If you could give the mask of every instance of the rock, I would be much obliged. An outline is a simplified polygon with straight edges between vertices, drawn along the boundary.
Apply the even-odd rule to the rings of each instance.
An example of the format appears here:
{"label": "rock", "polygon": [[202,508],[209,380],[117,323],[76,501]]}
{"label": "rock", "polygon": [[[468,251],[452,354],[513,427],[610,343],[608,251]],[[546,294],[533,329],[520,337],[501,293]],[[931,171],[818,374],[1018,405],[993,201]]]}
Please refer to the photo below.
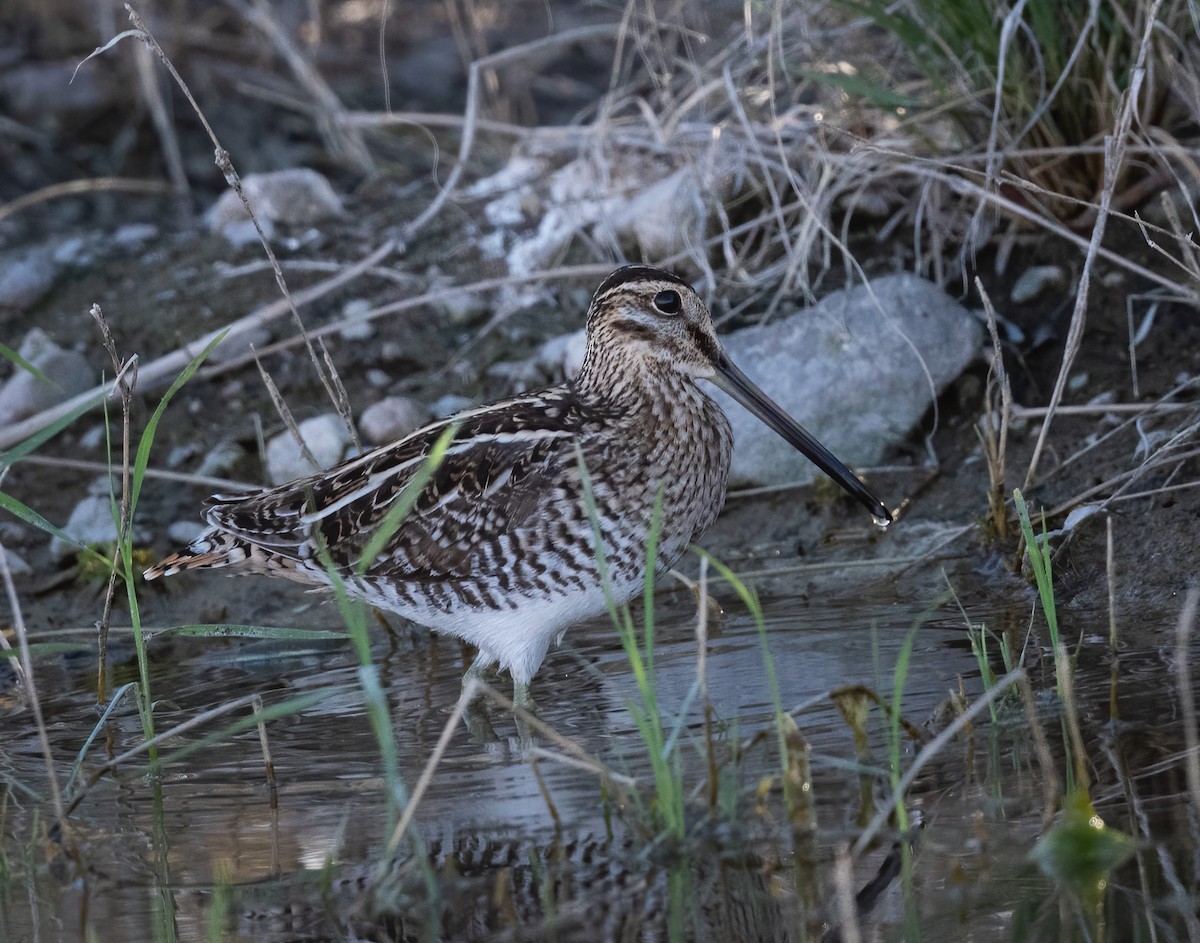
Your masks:
{"label": "rock", "polygon": [[27,575],[32,573],[32,568],[24,559],[11,549],[4,548],[3,552],[10,573],[13,577]]}
{"label": "rock", "polygon": [[91,388],[96,383],[96,373],[82,354],[59,347],[40,329],[34,327],[25,338],[18,351],[21,356],[40,371],[46,379],[41,379],[22,367],[14,364],[14,372],[0,389],[0,425],[11,424],[51,407]]}
{"label": "rock", "polygon": [[252,348],[259,349],[269,344],[273,336],[269,327],[260,325],[226,335],[210,352],[206,362],[213,364],[222,364],[237,360],[249,354]]}
{"label": "rock", "polygon": [[[259,221],[298,226],[311,225],[341,216],[343,212],[342,202],[326,178],[316,171],[305,168],[293,168],[279,171],[248,175],[242,179],[242,187]],[[237,193],[227,189],[208,212],[206,221],[213,232],[225,233],[227,227],[244,223],[249,217]]]}
{"label": "rock", "polygon": [[49,291],[61,267],[55,258],[55,246],[42,245],[33,248],[0,254],[0,313],[6,308],[21,311],[31,308]]}
{"label": "rock", "polygon": [[[63,532],[82,545],[112,546],[117,540],[117,529],[113,516],[110,480],[106,477],[100,477],[89,486],[89,492],[73,509],[67,521],[61,528]],[[55,562],[60,562],[76,554],[79,549],[77,545],[56,536],[50,540],[50,553]],[[135,543],[145,543],[149,538],[144,530],[135,524],[133,536]]]}
{"label": "rock", "polygon": [[173,523],[168,527],[167,536],[172,545],[187,545],[205,530],[205,523],[195,520],[181,520]]}
{"label": "rock", "polygon": [[273,484],[279,484],[306,476],[335,464],[342,459],[351,440],[342,418],[335,414],[325,414],[299,422],[299,430],[311,453],[318,463],[315,467],[305,458],[290,432],[285,431],[275,436],[268,442],[266,452],[268,480]]}
{"label": "rock", "polygon": [[1050,287],[1063,287],[1066,283],[1066,273],[1063,267],[1058,265],[1040,265],[1025,269],[1013,284],[1010,294],[1011,301],[1020,304],[1032,301]]}
{"label": "rock", "polygon": [[362,412],[359,422],[359,426],[364,438],[372,444],[379,445],[397,440],[421,427],[431,419],[429,411],[423,404],[413,398],[400,396],[389,396],[375,403]]}
{"label": "rock", "polygon": [[339,330],[339,334],[343,339],[351,341],[367,340],[374,336],[375,330],[374,324],[365,317],[372,309],[372,305],[366,299],[356,298],[349,301],[343,306],[342,313],[343,323]]}
{"label": "rock", "polygon": [[429,408],[432,415],[436,418],[444,418],[469,408],[476,404],[470,399],[456,394],[447,394],[434,401]]}
{"label": "rock", "polygon": [[112,245],[131,250],[135,250],[141,247],[146,243],[158,238],[159,230],[157,226],[147,223],[135,223],[123,225],[113,232],[110,239]]}
{"label": "rock", "polygon": [[[879,305],[863,286],[832,293],[813,308],[772,324],[741,329],[723,340],[728,355],[767,394],[850,467],[879,463],[888,445],[904,439],[926,411],[936,395],[980,355],[983,328],[969,312],[934,285],[909,273],[874,279],[870,286]],[[730,484],[774,484],[812,480],[817,470],[778,435],[721,392],[716,394],[733,426],[735,444]]]}
{"label": "rock", "polygon": [[552,338],[541,345],[536,356],[537,365],[546,373],[553,378],[573,379],[579,373],[586,349],[586,330],[582,330]]}
{"label": "rock", "polygon": [[685,167],[635,192],[633,196],[613,209],[607,219],[614,233],[622,242],[635,241],[644,258],[663,258],[682,253],[701,245],[704,227],[710,213],[697,171],[691,167]]}
{"label": "rock", "polygon": [[198,476],[215,477],[226,474],[239,461],[245,456],[245,450],[234,441],[226,439],[219,442],[208,452],[195,471]]}

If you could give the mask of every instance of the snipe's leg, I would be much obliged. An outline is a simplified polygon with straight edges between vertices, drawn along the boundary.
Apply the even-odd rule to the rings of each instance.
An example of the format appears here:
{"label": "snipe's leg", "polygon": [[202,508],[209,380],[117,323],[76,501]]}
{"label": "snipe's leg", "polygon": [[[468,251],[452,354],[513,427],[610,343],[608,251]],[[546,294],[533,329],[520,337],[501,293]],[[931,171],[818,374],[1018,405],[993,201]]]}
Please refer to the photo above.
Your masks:
{"label": "snipe's leg", "polygon": [[530,692],[530,684],[527,682],[520,682],[514,681],[513,692],[513,700],[514,706],[525,710],[531,713],[536,713],[536,705]]}
{"label": "snipe's leg", "polygon": [[462,686],[465,692],[473,679],[483,681],[485,673],[496,661],[496,657],[483,650],[480,650],[463,676],[462,681]]}

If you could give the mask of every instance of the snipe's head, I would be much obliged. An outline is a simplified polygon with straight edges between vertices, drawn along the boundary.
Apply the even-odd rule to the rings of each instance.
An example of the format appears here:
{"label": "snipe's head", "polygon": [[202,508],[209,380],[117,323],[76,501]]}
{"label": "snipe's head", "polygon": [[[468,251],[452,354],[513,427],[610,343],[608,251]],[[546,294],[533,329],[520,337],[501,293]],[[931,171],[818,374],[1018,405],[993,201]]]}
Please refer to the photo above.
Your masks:
{"label": "snipe's head", "polygon": [[[587,321],[587,349],[579,383],[594,392],[615,394],[637,377],[650,383],[634,383],[643,389],[656,386],[652,378],[674,375],[691,381],[708,380],[735,399],[792,445],[859,501],[885,526],[892,518],[884,503],[830,452],[762,392],[728,357],[718,341],[707,306],[695,291],[679,277],[649,266],[632,265],[619,268],[604,280],[592,298]],[[669,395],[670,384],[661,384],[661,395]]]}
{"label": "snipe's head", "polygon": [[643,265],[630,265],[617,270],[602,283],[593,296],[588,314],[587,328],[588,366],[608,372],[625,369],[676,372],[692,378],[711,378],[720,349],[707,307],[696,292],[683,280],[667,272]]}

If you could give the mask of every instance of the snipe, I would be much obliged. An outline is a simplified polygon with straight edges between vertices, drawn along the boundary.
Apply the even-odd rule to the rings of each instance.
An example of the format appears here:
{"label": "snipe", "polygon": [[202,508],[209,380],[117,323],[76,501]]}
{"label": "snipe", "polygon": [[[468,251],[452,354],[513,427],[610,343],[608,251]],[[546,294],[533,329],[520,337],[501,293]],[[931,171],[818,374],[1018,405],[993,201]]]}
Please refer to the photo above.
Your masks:
{"label": "snipe", "polygon": [[[527,702],[529,684],[550,646],[571,625],[606,610],[590,507],[594,508],[611,594],[619,604],[641,592],[656,499],[662,495],[656,566],[669,568],[714,521],[724,502],[733,439],[727,417],[697,381],[710,381],[755,414],[864,505],[882,523],[891,517],[881,500],[731,363],[717,340],[707,307],[686,282],[664,271],[637,265],[619,268],[599,286],[588,309],[585,358],[579,376],[566,384],[467,410],[318,474],[253,494],[210,497],[204,512],[209,528],[188,547],[146,571],[147,580],[188,569],[230,566],[328,587],[328,566],[337,567],[349,591],[369,603],[478,647],[472,674],[499,662],[512,676],[518,701]],[[422,468],[431,449],[451,424],[456,428],[449,446],[407,515],[360,575],[359,559],[392,505]]]}

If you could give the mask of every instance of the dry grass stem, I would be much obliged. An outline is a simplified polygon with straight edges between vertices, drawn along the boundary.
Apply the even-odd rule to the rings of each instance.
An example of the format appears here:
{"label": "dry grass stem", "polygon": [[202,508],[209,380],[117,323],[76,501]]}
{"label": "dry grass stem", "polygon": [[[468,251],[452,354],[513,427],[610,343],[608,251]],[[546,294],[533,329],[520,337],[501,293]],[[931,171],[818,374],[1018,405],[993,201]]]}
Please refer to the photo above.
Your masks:
{"label": "dry grass stem", "polygon": [[[1152,403],[1114,403],[1091,405],[1086,404],[1061,406],[1054,410],[1055,415],[1074,416],[1131,415],[1136,417],[1167,413],[1197,411],[1198,403],[1176,403],[1159,401]],[[1012,408],[1012,419],[1034,419],[1045,418],[1051,411],[1049,407],[1025,407],[1016,404]]]}
{"label": "dry grass stem", "polygon": [[[256,490],[258,486],[228,479],[147,467],[143,474],[145,478],[189,485],[200,488],[221,491],[247,491]],[[111,475],[117,474],[109,463],[79,459],[26,455],[21,458],[22,464],[58,469],[69,469]]]}
{"label": "dry grass stem", "polygon": [[859,924],[853,880],[853,864],[855,856],[846,845],[841,845],[836,849],[832,872],[832,880],[838,932],[843,943],[861,943],[862,937]]}
{"label": "dry grass stem", "polygon": [[72,799],[65,813],[71,814],[84,799],[91,788],[109,772],[166,742],[204,725],[217,718],[247,706],[252,706],[259,694],[249,694],[224,703],[201,713],[169,729],[142,741],[135,746],[93,769],[86,782]]}
{"label": "dry grass stem", "polygon": [[1106,575],[1109,623],[1109,650],[1111,663],[1110,672],[1110,722],[1119,720],[1118,682],[1119,666],[1118,629],[1116,610],[1116,576],[1113,529],[1113,518],[1111,514],[1106,516]]}
{"label": "dry grass stem", "polygon": [[[336,393],[318,358],[276,256],[242,185],[240,175],[234,166],[230,153],[224,148],[180,74],[139,15],[129,4],[124,4],[131,21],[143,39],[156,54],[166,68],[197,115],[215,149],[215,161],[228,185],[237,195],[254,227],[275,276],[277,285],[309,354],[317,375],[335,407],[338,403]],[[260,19],[256,24],[261,28],[274,22],[259,2],[252,8],[240,4],[240,0],[225,0],[235,7],[241,6],[252,23],[257,15]],[[356,434],[351,421],[348,426],[352,439]]]}
{"label": "dry grass stem", "polygon": [[28,634],[4,546],[0,542],[0,579],[3,583],[9,604],[18,646],[20,669],[23,685],[24,698],[33,715],[45,768],[48,786],[57,820],[62,826],[65,838],[69,839],[69,829],[47,729],[41,707],[29,644]]}
{"label": "dry grass stem", "polygon": [[120,192],[154,195],[172,192],[172,186],[160,181],[113,177],[103,177],[68,181],[43,187],[20,196],[0,206],[0,222],[25,209],[51,200],[93,193]]}
{"label": "dry grass stem", "polygon": [[1197,608],[1200,603],[1200,589],[1192,587],[1188,592],[1177,624],[1175,658],[1176,679],[1180,700],[1180,708],[1185,739],[1185,766],[1188,788],[1195,814],[1200,816],[1200,731],[1198,727],[1192,677],[1189,669],[1191,634],[1195,623]]}
{"label": "dry grass stem", "polygon": [[335,92],[312,65],[281,26],[274,15],[270,4],[261,0],[225,0],[226,4],[265,36],[287,65],[292,74],[310,96],[317,119],[317,129],[331,155],[345,160],[360,172],[373,176],[377,171],[369,150],[357,129],[345,125],[338,120],[345,110]]}
{"label": "dry grass stem", "polygon": [[131,483],[132,453],[131,414],[138,373],[136,354],[123,362],[118,352],[111,331],[100,306],[93,303],[89,313],[96,322],[101,333],[103,345],[111,360],[121,401],[121,436],[120,499],[118,504],[117,537],[101,617],[97,624],[97,645],[98,663],[96,685],[97,704],[104,704],[107,690],[107,648],[110,617],[115,597],[117,582],[122,567],[121,549],[132,527]]}
{"label": "dry grass stem", "polygon": [[299,449],[304,460],[311,464],[314,469],[319,469],[321,465],[314,456],[302,435],[292,413],[270,375],[261,362],[257,351],[252,347],[252,351],[261,379],[273,405]]}
{"label": "dry grass stem", "polygon": [[1154,0],[1147,15],[1146,27],[1140,44],[1136,63],[1130,74],[1128,87],[1123,90],[1116,125],[1112,136],[1105,139],[1104,179],[1095,221],[1076,291],[1076,301],[1071,319],[1062,360],[1048,406],[1048,411],[1040,429],[1022,487],[1028,489],[1033,481],[1054,415],[1065,391],[1069,373],[1082,342],[1092,272],[1101,247],[1117,182],[1125,160],[1125,154],[1145,72],[1145,64],[1162,0]]}
{"label": "dry grass stem", "polygon": [[1043,798],[1042,830],[1049,828],[1057,812],[1061,793],[1061,784],[1054,759],[1045,730],[1037,711],[1037,702],[1031,685],[1025,675],[1019,680],[1019,689],[1027,724],[1034,743],[1034,754],[1038,761]]}
{"label": "dry grass stem", "polygon": [[[197,352],[226,332],[226,340],[245,334],[289,312],[291,308],[287,300],[280,299],[263,306],[243,317],[203,335],[191,344],[154,360],[139,365],[139,383],[143,394],[168,384],[191,362]],[[18,423],[0,427],[0,448],[7,448],[17,444],[54,422],[89,403],[96,403],[113,393],[118,386],[115,380],[97,386]],[[395,248],[390,239],[358,262],[345,268],[336,275],[292,296],[292,302],[301,306],[326,296],[375,266]],[[249,356],[238,365],[252,361],[253,357]]]}
{"label": "dry grass stem", "polygon": [[153,67],[150,50],[143,43],[134,43],[133,55],[140,96],[150,114],[160,146],[163,158],[179,210],[185,217],[190,216],[190,188],[184,168],[181,150],[173,122],[168,110],[163,91]]}
{"label": "dry grass stem", "polygon": [[480,76],[487,70],[493,70],[508,63],[521,60],[535,53],[577,42],[581,42],[614,34],[614,28],[608,24],[597,26],[587,26],[549,36],[488,55],[471,63],[469,70],[463,130],[456,162],[443,186],[432,202],[413,220],[404,227],[401,242],[406,245],[429,221],[436,217],[455,190],[468,164],[473,146],[480,105]]}
{"label": "dry grass stem", "polygon": [[[977,277],[976,284],[986,311],[987,326],[993,349],[984,398],[984,415],[976,425],[976,431],[986,459],[990,485],[988,495],[989,512],[988,521],[997,540],[1006,541],[1008,537],[1008,526],[1006,468],[1007,441],[1010,417],[1012,413],[1012,398],[1010,385],[1003,361],[1002,348],[997,329],[995,309],[981,281]],[[995,402],[997,395],[1000,401],[998,411]]]}
{"label": "dry grass stem", "polygon": [[270,794],[270,806],[272,810],[277,809],[278,802],[276,772],[271,753],[266,725],[262,718],[264,707],[261,696],[256,694],[252,703],[257,720],[257,727],[264,764],[265,775]]}

